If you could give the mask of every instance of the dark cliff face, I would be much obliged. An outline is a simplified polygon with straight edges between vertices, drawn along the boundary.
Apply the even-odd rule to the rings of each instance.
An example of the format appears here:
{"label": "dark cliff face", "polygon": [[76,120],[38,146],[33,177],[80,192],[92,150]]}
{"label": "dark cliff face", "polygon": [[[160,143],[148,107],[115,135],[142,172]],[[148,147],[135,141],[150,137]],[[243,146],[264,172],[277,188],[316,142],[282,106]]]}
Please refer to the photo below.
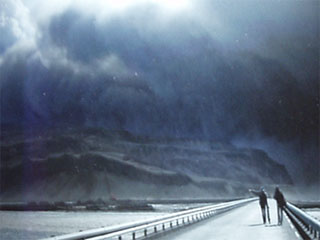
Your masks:
{"label": "dark cliff face", "polygon": [[[1,146],[0,185],[1,197],[7,199],[19,195],[28,194],[34,191],[39,191],[43,194],[50,197],[59,196],[59,191],[82,192],[82,196],[90,197],[94,191],[94,196],[112,194],[110,189],[114,189],[135,183],[154,186],[156,192],[169,188],[174,189],[188,186],[199,188],[211,195],[218,192],[222,194],[227,192],[229,188],[233,188],[235,193],[242,194],[246,191],[246,186],[257,184],[292,184],[291,179],[284,166],[279,164],[273,160],[263,151],[254,149],[238,149],[228,144],[204,141],[193,141],[182,139],[155,139],[134,136],[127,132],[108,131],[103,129],[91,128],[82,129],[54,130],[29,134],[7,133],[2,136]],[[153,195],[151,190],[147,196]],[[104,191],[99,191],[98,186]],[[145,197],[142,192],[140,197]],[[120,195],[127,191],[123,190]],[[130,197],[129,193],[125,196]]]}

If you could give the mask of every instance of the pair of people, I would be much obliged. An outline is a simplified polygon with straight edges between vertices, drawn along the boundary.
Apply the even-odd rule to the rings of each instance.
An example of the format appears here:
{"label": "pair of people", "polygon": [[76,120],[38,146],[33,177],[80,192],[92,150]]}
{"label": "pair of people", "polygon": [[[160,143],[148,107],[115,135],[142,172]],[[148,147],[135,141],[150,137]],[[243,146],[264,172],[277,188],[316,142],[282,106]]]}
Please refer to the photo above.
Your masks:
{"label": "pair of people", "polygon": [[[268,218],[268,222],[270,223],[270,219],[269,208],[267,200],[267,195],[262,186],[260,190],[261,191],[250,190],[252,189],[248,190],[259,197],[259,202],[261,209],[263,221],[264,225],[266,222],[266,217]],[[278,225],[282,225],[283,217],[283,210],[286,204],[285,198],[284,197],[282,193],[278,187],[276,187],[275,190],[274,194],[274,198],[277,202],[277,209],[278,221]]]}

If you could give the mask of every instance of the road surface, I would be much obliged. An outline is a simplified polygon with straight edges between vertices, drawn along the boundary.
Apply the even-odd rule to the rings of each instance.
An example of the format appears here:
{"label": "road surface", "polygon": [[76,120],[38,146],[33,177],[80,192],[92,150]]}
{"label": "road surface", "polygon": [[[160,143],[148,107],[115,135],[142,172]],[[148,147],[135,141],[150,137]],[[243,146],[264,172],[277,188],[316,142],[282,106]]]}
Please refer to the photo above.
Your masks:
{"label": "road surface", "polygon": [[240,240],[247,240],[251,239],[255,240],[259,239],[260,240],[295,240],[299,239],[295,231],[284,214],[283,226],[278,226],[277,223],[276,202],[274,200],[268,199],[270,210],[271,224],[262,225],[262,220],[261,213],[258,201],[250,203],[244,206],[216,216],[207,220],[195,224],[169,233],[165,233],[161,236],[152,239],[167,240],[223,240],[235,239]]}

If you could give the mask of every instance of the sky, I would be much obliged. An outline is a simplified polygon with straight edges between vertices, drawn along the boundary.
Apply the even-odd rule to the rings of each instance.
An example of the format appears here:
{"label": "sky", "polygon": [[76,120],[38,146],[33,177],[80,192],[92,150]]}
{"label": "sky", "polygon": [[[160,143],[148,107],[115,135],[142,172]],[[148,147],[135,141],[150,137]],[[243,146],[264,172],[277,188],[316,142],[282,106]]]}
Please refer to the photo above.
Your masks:
{"label": "sky", "polygon": [[178,137],[229,142],[240,147],[256,147],[264,150],[277,161],[286,165],[291,174],[306,182],[320,182],[319,129],[319,0],[305,0],[213,0],[56,0],[45,1],[37,0],[0,0],[0,83],[1,127],[18,126],[26,129],[41,128],[48,129],[58,126],[92,126],[126,130],[139,135]]}

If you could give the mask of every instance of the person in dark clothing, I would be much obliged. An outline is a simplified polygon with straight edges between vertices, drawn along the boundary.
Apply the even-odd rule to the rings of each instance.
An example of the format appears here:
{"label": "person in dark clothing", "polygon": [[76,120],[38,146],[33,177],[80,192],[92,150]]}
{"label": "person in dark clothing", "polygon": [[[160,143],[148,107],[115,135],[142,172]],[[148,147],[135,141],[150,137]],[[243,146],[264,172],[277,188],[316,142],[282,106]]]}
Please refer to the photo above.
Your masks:
{"label": "person in dark clothing", "polygon": [[[259,202],[262,214],[263,223],[266,224],[266,212],[267,210],[267,214],[269,210],[268,208],[269,208],[267,200],[267,196],[265,192],[263,187],[261,187],[260,191],[256,191],[251,189],[249,189],[250,192],[259,197]],[[270,224],[270,220],[269,213],[268,215],[268,220]]]}
{"label": "person in dark clothing", "polygon": [[283,215],[283,210],[286,205],[286,202],[284,197],[282,193],[278,187],[276,187],[275,189],[274,196],[275,201],[276,199],[277,205],[278,222],[278,225],[282,225]]}

